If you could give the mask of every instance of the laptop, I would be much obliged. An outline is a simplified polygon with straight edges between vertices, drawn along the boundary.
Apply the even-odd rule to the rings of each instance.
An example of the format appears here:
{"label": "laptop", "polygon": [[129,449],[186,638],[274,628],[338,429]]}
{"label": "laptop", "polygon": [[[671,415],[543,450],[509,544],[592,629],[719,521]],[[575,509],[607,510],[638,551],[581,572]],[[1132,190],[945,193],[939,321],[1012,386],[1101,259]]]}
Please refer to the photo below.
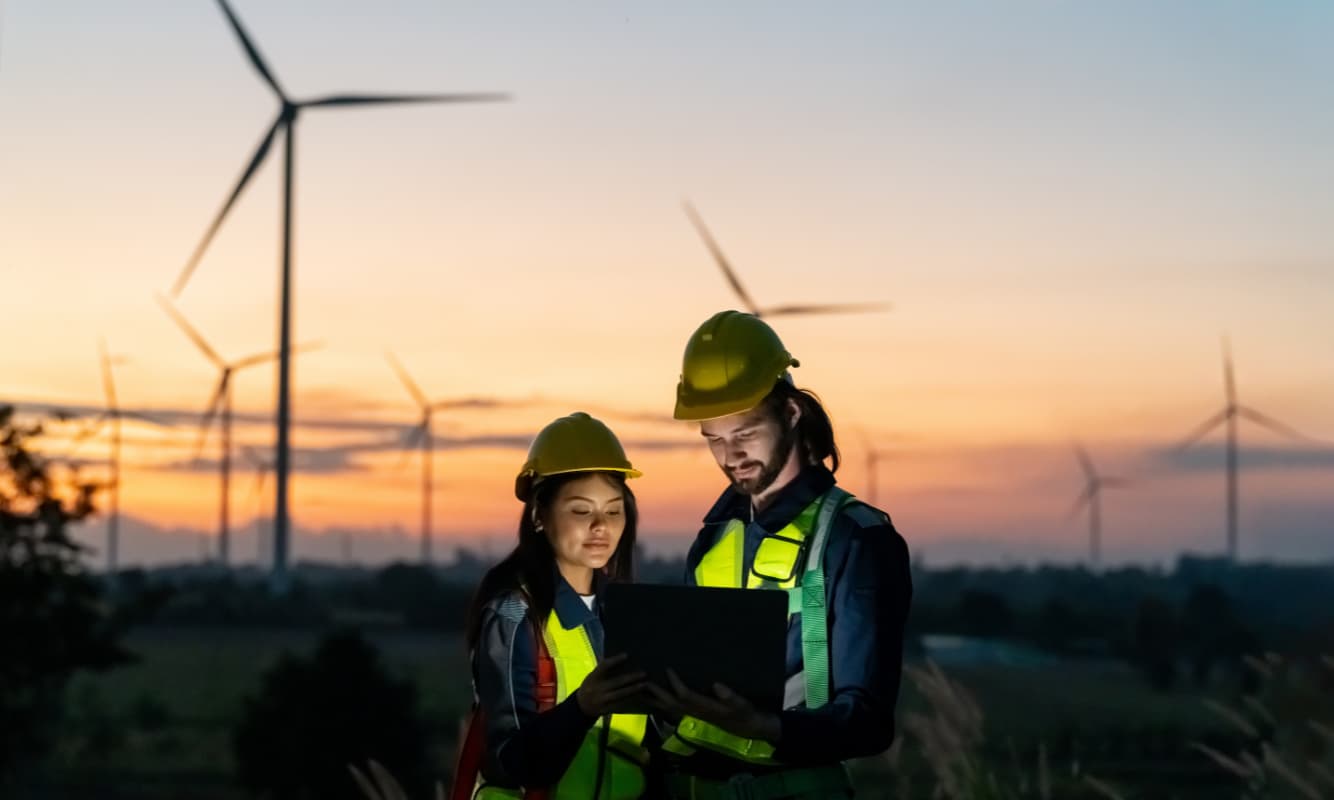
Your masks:
{"label": "laptop", "polygon": [[[669,666],[689,688],[713,698],[713,683],[722,683],[763,711],[776,712],[782,709],[785,682],[788,597],[785,591],[736,589],[644,584],[608,584],[601,593],[601,616],[605,631],[605,654],[626,653],[629,666],[645,671],[650,681],[670,691],[666,671]],[[648,711],[647,705],[634,711]]]}

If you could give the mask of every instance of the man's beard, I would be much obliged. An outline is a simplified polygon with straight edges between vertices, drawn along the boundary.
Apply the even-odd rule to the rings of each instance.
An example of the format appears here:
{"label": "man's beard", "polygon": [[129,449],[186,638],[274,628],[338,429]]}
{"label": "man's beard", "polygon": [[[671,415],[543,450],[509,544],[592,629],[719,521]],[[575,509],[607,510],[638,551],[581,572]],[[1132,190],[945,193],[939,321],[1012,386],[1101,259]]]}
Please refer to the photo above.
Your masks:
{"label": "man's beard", "polygon": [[760,464],[760,470],[756,476],[744,479],[737,479],[730,468],[724,468],[725,473],[731,482],[732,486],[738,493],[749,496],[755,496],[770,488],[784,467],[797,441],[797,433],[795,429],[783,428],[770,459],[766,462],[749,462]]}

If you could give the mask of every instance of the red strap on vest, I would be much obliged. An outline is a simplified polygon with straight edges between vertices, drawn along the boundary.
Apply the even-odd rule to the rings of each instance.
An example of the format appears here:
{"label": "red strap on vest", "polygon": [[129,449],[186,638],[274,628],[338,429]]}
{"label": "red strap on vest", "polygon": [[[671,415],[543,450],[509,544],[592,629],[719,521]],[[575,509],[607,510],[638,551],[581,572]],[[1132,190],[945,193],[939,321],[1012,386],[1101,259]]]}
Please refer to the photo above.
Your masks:
{"label": "red strap on vest", "polygon": [[[471,800],[486,750],[485,729],[485,716],[481,708],[475,704],[469,714],[466,731],[460,743],[449,800]],[[537,671],[536,696],[538,714],[555,708],[557,689],[556,666],[543,637],[535,624],[529,624],[534,634],[535,649],[537,656]],[[524,792],[525,800],[548,800],[549,789],[531,789]]]}
{"label": "red strap on vest", "polygon": [[456,762],[453,782],[448,800],[471,800],[485,750],[485,716],[480,707],[474,705],[468,716],[466,732],[462,739]]}
{"label": "red strap on vest", "polygon": [[[542,713],[552,709],[556,706],[557,685],[556,666],[540,629],[534,624],[535,649],[537,654],[537,674],[536,695],[538,712]],[[525,790],[525,800],[547,800],[550,794],[549,788]]]}

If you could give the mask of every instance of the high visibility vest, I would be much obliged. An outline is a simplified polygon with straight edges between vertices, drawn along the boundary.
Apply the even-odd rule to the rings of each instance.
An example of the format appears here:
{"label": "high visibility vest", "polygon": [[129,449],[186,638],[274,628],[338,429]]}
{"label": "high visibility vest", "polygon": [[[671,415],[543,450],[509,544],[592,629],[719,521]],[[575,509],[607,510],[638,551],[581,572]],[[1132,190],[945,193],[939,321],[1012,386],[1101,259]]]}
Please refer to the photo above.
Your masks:
{"label": "high visibility vest", "polygon": [[[555,800],[589,800],[598,784],[598,764],[602,762],[602,775],[597,800],[626,800],[642,796],[646,789],[644,772],[649,756],[642,744],[647,726],[647,717],[643,715],[616,714],[603,717],[586,733],[584,741],[556,786],[543,794]],[[588,633],[582,625],[566,630],[553,610],[543,629],[543,640],[555,665],[556,681],[555,703],[561,703],[573,693],[598,664]],[[486,785],[479,774],[473,794],[474,800],[491,800],[495,798],[524,798],[523,790]],[[601,758],[599,753],[605,731],[607,752]]]}
{"label": "high visibility vest", "polygon": [[[795,519],[777,533],[766,535],[757,548],[752,570],[744,570],[744,521],[731,519],[695,569],[694,577],[699,586],[787,591],[789,614],[800,612],[803,670],[788,679],[783,707],[819,708],[829,701],[829,654],[823,556],[829,533],[840,510],[855,499],[836,485],[803,510]],[[754,765],[776,765],[773,743],[737,736],[699,719],[686,716],[663,745],[667,751],[688,757],[701,747]]]}

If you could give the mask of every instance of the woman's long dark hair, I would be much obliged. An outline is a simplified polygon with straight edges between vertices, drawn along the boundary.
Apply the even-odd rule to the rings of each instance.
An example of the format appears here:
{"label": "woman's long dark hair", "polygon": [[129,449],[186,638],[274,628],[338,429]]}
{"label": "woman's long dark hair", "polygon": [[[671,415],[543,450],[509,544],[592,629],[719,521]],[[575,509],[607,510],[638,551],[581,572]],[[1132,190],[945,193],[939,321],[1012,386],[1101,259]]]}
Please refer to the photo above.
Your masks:
{"label": "woman's long dark hair", "polygon": [[821,464],[827,459],[831,460],[830,471],[836,473],[840,465],[840,456],[835,440],[831,419],[814,392],[796,387],[786,379],[780,379],[762,403],[767,410],[785,429],[787,416],[786,408],[788,400],[794,401],[801,411],[795,433],[802,463]]}
{"label": "woman's long dark hair", "polygon": [[480,636],[482,610],[490,600],[525,586],[529,604],[529,616],[540,626],[545,623],[554,606],[556,562],[554,554],[546,533],[538,530],[534,519],[547,518],[561,487],[574,480],[598,473],[612,481],[623,493],[625,526],[617,547],[601,572],[608,581],[629,583],[633,578],[637,525],[637,504],[623,474],[616,472],[576,472],[555,475],[540,481],[521,513],[518,529],[518,543],[514,550],[484,575],[472,600],[466,619],[466,639],[469,650],[474,649]]}

